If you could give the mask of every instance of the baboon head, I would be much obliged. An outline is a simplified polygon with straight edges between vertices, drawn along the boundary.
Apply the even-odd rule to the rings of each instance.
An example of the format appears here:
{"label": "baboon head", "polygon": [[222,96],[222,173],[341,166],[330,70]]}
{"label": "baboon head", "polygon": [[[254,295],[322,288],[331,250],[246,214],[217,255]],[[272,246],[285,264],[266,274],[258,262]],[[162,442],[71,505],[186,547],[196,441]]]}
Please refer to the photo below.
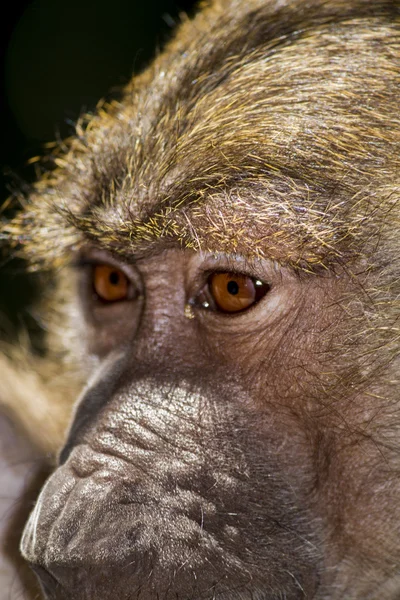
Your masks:
{"label": "baboon head", "polygon": [[66,340],[76,379],[83,382],[57,469],[45,485],[24,532],[21,551],[40,577],[45,597],[52,600],[246,600],[311,599],[322,600],[397,600],[400,596],[400,451],[398,385],[400,264],[399,221],[399,178],[400,6],[397,0],[218,0],[181,25],[177,37],[144,73],[133,79],[120,101],[100,107],[97,114],[78,124],[77,135],[55,158],[55,167],[35,187],[23,211],[7,228],[33,266],[51,273],[63,295],[64,318],[56,323],[59,335]]}

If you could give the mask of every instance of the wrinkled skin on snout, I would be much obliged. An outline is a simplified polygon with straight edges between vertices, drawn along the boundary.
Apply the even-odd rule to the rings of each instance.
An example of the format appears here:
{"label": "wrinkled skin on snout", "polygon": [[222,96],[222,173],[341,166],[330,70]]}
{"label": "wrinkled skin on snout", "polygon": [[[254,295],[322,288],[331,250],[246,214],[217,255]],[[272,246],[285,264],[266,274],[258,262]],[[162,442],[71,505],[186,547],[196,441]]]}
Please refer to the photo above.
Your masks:
{"label": "wrinkled skin on snout", "polygon": [[[298,495],[290,486],[296,479],[282,481],[282,468],[277,441],[270,440],[266,456],[262,432],[254,417],[252,434],[244,426],[242,412],[224,395],[219,396],[172,383],[155,386],[153,381],[139,380],[134,387],[116,392],[108,406],[100,408],[90,427],[82,427],[61,460],[62,464],[46,485],[25,532],[23,543],[24,554],[42,566],[37,570],[49,598],[100,598],[104,599],[125,598],[251,598],[259,590],[259,597],[278,597],[284,589],[287,598],[302,598],[304,588],[311,593],[316,587],[315,562],[319,560],[314,546],[315,531],[310,526],[310,517],[300,504]],[[240,401],[244,393],[232,386],[230,391]],[[84,401],[93,402],[94,389]]]}

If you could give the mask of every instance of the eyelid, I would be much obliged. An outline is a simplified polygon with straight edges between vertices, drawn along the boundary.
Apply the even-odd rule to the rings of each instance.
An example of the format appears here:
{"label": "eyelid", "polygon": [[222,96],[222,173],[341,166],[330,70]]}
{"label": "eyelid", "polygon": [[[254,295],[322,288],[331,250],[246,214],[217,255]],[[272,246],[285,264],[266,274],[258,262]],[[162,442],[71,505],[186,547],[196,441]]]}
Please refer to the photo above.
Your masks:
{"label": "eyelid", "polygon": [[245,276],[266,282],[270,282],[275,274],[271,272],[271,266],[268,261],[264,261],[259,258],[253,259],[239,255],[214,254],[203,252],[193,253],[186,275],[186,281],[187,297],[191,298],[195,297],[206,283],[210,276],[216,272],[228,272],[238,276]]}
{"label": "eyelid", "polygon": [[94,267],[98,265],[106,264],[110,266],[125,272],[126,266],[122,264],[115,259],[109,255],[96,255],[92,256],[84,255],[78,255],[72,263],[72,267],[76,269],[84,269],[88,267]]}
{"label": "eyelid", "polygon": [[256,279],[264,280],[264,276],[260,276],[260,272],[264,271],[265,267],[262,263],[261,259],[251,259],[242,255],[233,255],[235,256],[221,254],[206,257],[203,262],[203,273],[207,273],[207,277],[216,272],[228,272],[238,276],[247,276]]}
{"label": "eyelid", "polygon": [[108,251],[94,249],[94,250],[83,251],[77,255],[72,264],[73,268],[79,269],[92,268],[99,265],[107,265],[121,271],[130,279],[134,280],[140,276],[137,269],[133,263],[127,263],[109,253]]}

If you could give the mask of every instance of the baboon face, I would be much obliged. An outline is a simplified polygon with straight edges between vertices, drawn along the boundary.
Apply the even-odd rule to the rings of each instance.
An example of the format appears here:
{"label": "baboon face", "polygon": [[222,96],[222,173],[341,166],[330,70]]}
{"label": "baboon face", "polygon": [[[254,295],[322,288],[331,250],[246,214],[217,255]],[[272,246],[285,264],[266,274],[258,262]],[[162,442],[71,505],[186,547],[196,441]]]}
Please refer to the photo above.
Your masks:
{"label": "baboon face", "polygon": [[87,376],[57,468],[45,486],[25,530],[21,549],[40,577],[46,597],[53,600],[248,599],[394,599],[400,595],[398,403],[397,399],[399,218],[398,185],[399,6],[397,2],[274,2],[255,0],[212,5],[182,27],[179,36],[144,74],[135,79],[121,102],[100,110],[57,161],[58,169],[37,185],[30,204],[9,230],[24,240],[26,255],[55,269],[68,289],[66,303],[81,353],[76,358],[77,377]]}
{"label": "baboon face", "polygon": [[[316,289],[267,261],[245,264],[243,260],[171,249],[128,265],[102,253],[90,251],[86,260],[95,261],[84,277],[92,346],[104,355],[98,372],[82,396],[59,467],[46,486],[24,537],[24,552],[42,559],[54,580],[40,570],[49,597],[93,598],[180,597],[184,598],[249,597],[257,590],[267,590],[271,597],[302,597],[302,590],[315,591],[317,582],[319,523],[306,505],[315,485],[310,444],[296,404],[299,397],[299,354],[306,353],[324,293],[324,284]],[[264,282],[265,297],[249,309],[236,313],[220,312],[217,302],[235,307],[240,295],[245,303],[260,282]],[[98,278],[99,293],[128,289],[128,300],[105,303],[92,294]],[[216,303],[216,308],[204,308],[205,302]]]}

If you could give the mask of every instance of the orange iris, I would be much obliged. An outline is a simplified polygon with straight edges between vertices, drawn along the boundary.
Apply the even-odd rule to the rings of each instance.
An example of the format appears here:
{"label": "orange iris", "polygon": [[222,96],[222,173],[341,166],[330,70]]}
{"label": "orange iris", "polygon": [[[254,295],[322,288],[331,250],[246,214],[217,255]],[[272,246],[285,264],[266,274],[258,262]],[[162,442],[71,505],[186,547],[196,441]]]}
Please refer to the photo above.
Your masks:
{"label": "orange iris", "polygon": [[96,293],[101,300],[108,302],[114,302],[127,299],[129,291],[129,281],[125,274],[120,270],[114,267],[107,265],[95,265],[93,273],[93,286]]}
{"label": "orange iris", "polygon": [[218,310],[229,313],[233,313],[242,311],[248,308],[262,297],[268,291],[269,286],[261,281],[245,275],[237,275],[229,272],[223,273],[218,272],[211,275],[209,282],[209,289]]}

